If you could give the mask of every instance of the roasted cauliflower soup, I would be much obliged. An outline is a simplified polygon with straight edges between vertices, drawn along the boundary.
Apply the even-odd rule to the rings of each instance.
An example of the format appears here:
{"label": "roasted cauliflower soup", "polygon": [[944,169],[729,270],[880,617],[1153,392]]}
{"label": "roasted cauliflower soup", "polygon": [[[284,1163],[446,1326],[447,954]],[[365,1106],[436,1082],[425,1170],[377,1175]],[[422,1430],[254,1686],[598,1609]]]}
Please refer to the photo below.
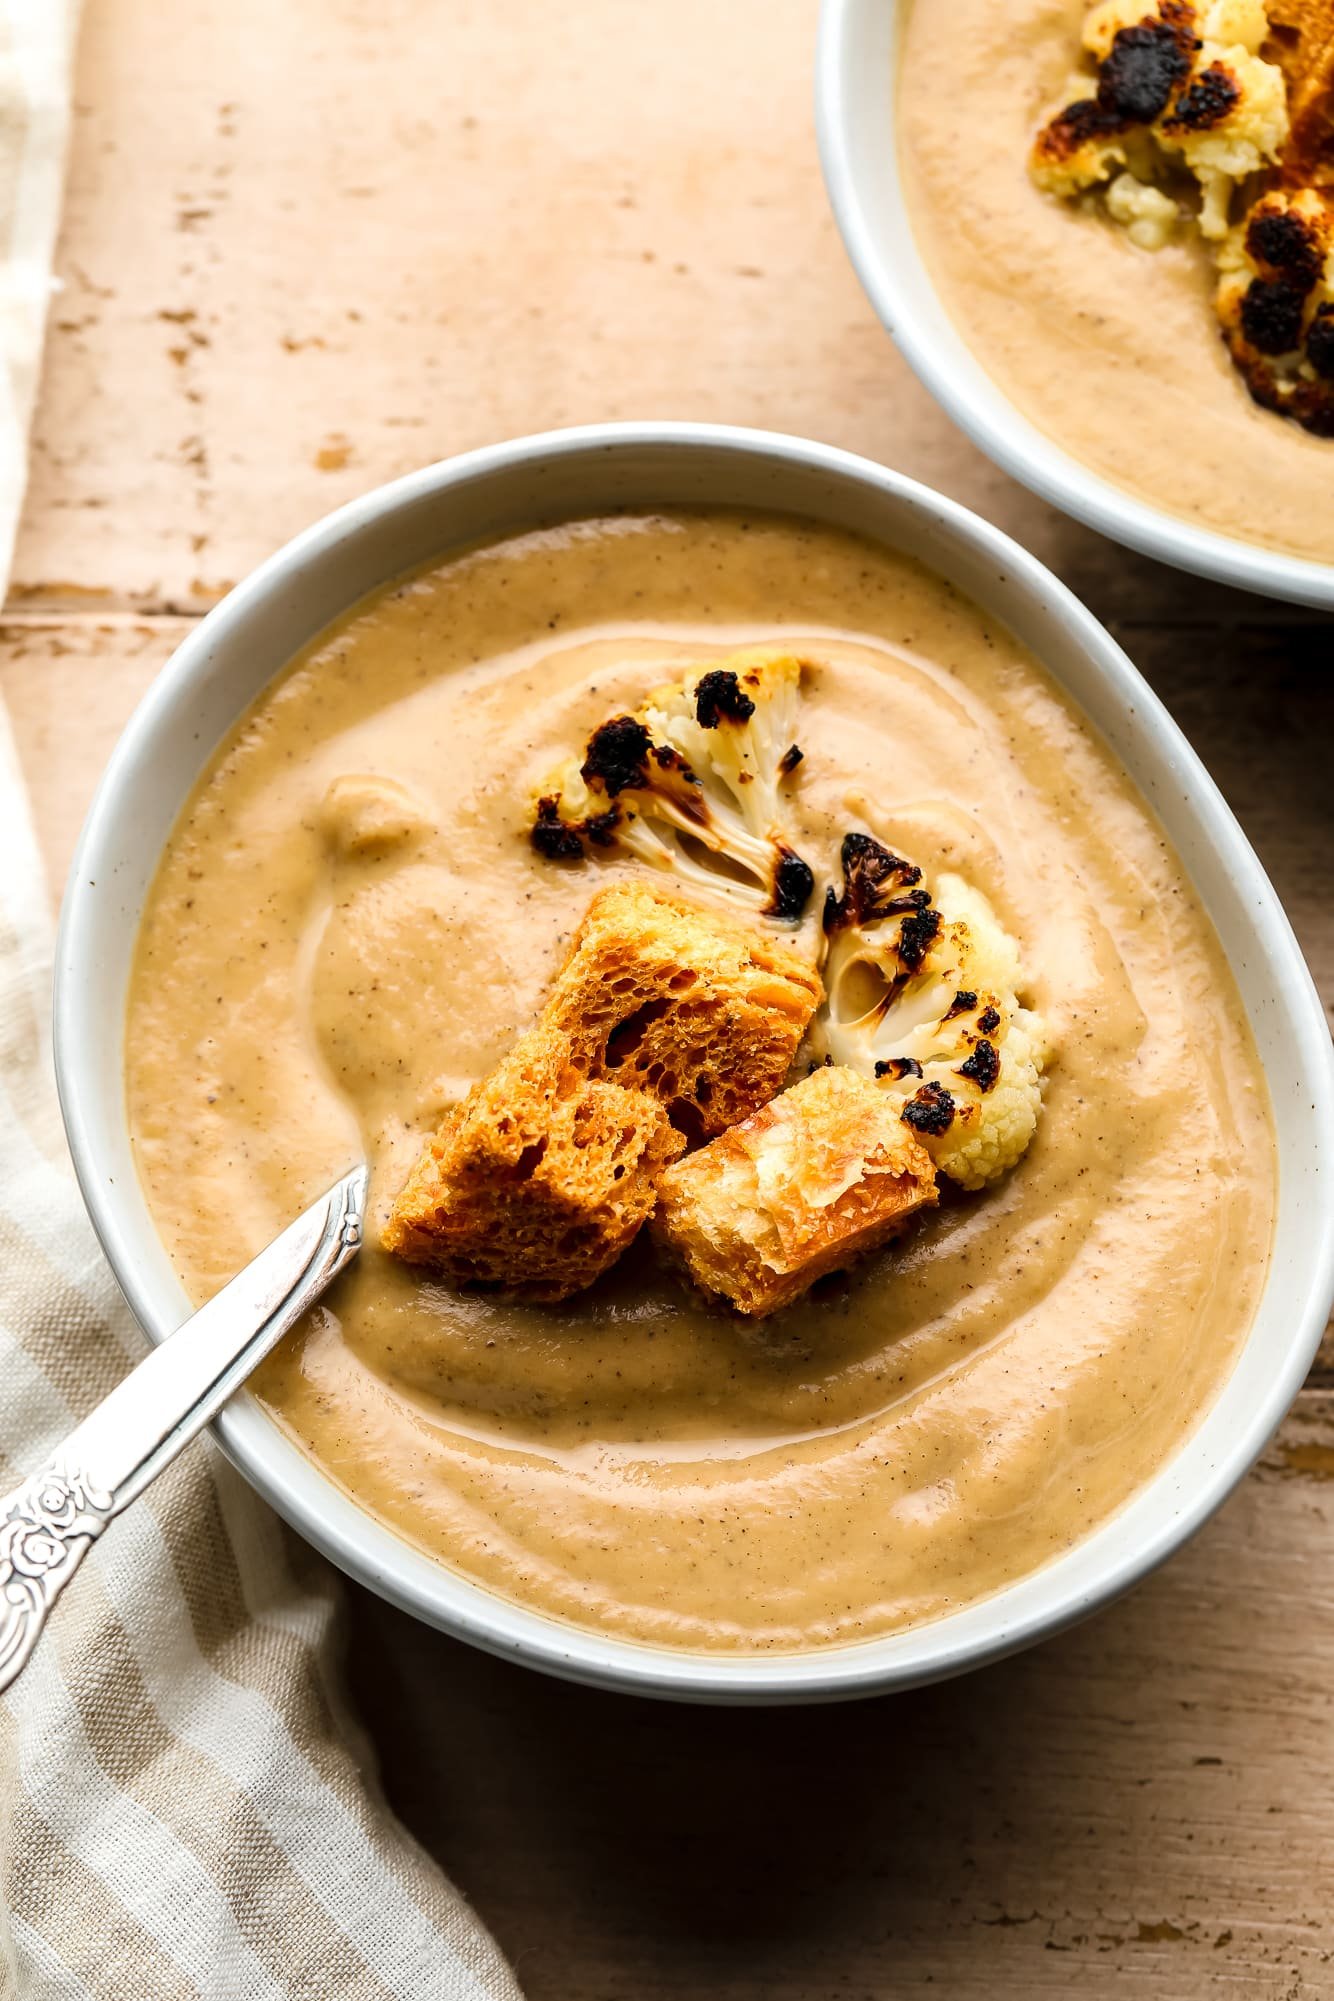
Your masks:
{"label": "roasted cauliflower soup", "polygon": [[1196,526],[1314,561],[1334,561],[1334,442],[1254,402],[1224,343],[1213,299],[1218,276],[1211,247],[1185,226],[1159,249],[1142,248],[1104,215],[1038,190],[1028,172],[1033,139],[1054,109],[1093,87],[1077,70],[1087,0],[908,0],[898,90],[901,168],[917,243],[947,312],[984,369],[1019,410],[1072,456],[1116,485]]}
{"label": "roasted cauliflower soup", "polygon": [[[170,841],[144,915],[128,1015],[128,1113],[147,1199],[188,1290],[201,1303],[363,1151],[374,1167],[370,1245],[255,1381],[275,1422],[370,1513],[471,1580],[537,1609],[634,1639],[693,1649],[798,1649],[859,1640],[947,1613],[1044,1564],[1116,1510],[1181,1444],[1230,1372],[1265,1280],[1276,1168],[1265,1088],[1230,972],[1180,863],[1127,775],[1034,659],[951,588],[905,559],[832,530],[782,519],[704,514],[579,522],[459,556],[364,603],[316,640],[256,703],[209,765]],[[1008,1178],[974,1196],[949,1188],[913,1235],[756,1325],[703,1308],[640,1242],[590,1291],[556,1309],[461,1295],[375,1248],[376,1231],[426,1134],[530,1021],[594,888],[641,863],[543,860],[529,844],[530,786],[608,715],[691,663],[778,638],[809,659],[795,800],[803,853],[826,866],[851,818],[929,871],[953,869],[981,889],[1023,948],[1029,1000],[1047,1019],[1053,1051],[1035,1142]]]}

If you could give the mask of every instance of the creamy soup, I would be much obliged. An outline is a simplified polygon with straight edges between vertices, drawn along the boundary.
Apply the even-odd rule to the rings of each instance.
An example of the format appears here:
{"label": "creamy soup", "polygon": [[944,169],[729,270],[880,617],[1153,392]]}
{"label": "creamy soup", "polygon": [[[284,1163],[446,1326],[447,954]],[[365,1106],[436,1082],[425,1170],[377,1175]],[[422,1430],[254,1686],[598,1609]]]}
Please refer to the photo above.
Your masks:
{"label": "creamy soup", "polygon": [[[951,1195],[911,1239],[761,1326],[705,1310],[638,1245],[597,1288],[558,1310],[460,1296],[371,1248],[258,1377],[257,1392],[277,1422],[370,1513],[465,1575],[528,1605],[632,1638],[697,1649],[792,1649],[854,1640],[941,1615],[1044,1563],[1116,1509],[1183,1441],[1230,1371],[1263,1285],[1276,1183],[1266,1093],[1233,983],[1211,928],[1152,814],[1097,736],[1010,634],[915,564],[836,532],[779,519],[699,515],[586,522],[467,554],[367,601],[312,645],[255,705],[211,764],[170,840],[144,919],[128,1020],[129,1106],[138,1164],[154,1214],[191,1295],[201,1302],[363,1150],[373,1165],[373,1216],[381,1220],[422,1138],[529,1021],[592,890],[624,863],[548,864],[527,843],[527,788],[596,725],[685,663],[771,637],[811,657],[797,795],[802,852],[826,862],[853,817],[928,868],[964,871],[1017,937],[1057,1049],[1037,1140],[1017,1171],[982,1197]],[[369,813],[389,838],[357,846]]]}
{"label": "creamy soup", "polygon": [[1086,5],[1074,0],[916,0],[908,9],[899,94],[902,163],[917,241],[948,313],[988,373],[1021,411],[1075,458],[1134,494],[1199,526],[1315,560],[1334,560],[1334,444],[1254,405],[1221,340],[1212,302],[1215,268],[1201,243],[1182,240],[1156,252],[1138,249],[1117,226],[1039,193],[1028,178],[1027,157],[1038,126],[1070,93]]}

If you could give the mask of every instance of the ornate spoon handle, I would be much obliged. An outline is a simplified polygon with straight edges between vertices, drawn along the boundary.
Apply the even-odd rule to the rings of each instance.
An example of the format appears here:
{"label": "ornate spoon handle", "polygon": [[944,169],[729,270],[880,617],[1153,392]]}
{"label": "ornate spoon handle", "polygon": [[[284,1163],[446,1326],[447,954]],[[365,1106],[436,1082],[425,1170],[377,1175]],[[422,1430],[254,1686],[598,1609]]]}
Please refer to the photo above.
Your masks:
{"label": "ornate spoon handle", "polygon": [[360,1248],[369,1172],[361,1165],[344,1176],[206,1305],[144,1359],[62,1443],[43,1466],[0,1502],[0,1692],[15,1680],[35,1646],[51,1607],[95,1539],[200,1430]]}

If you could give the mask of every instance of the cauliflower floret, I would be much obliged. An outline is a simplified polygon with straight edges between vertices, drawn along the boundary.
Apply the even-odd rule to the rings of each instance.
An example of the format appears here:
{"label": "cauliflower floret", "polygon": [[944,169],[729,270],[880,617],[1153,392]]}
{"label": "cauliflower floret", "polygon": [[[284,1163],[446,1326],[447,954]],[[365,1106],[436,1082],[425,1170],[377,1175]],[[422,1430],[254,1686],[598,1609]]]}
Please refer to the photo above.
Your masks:
{"label": "cauliflower floret", "polygon": [[1278,159],[1289,132],[1287,89],[1282,70],[1257,54],[1269,27],[1264,0],[1216,0],[1199,8],[1183,0],[1160,0],[1152,7],[1139,0],[1106,0],[1087,16],[1082,40],[1097,66],[1094,86],[1050,119],[1035,141],[1030,168],[1039,187],[1064,199],[1098,188],[1106,193],[1108,211],[1143,248],[1159,248],[1167,239],[1169,194],[1156,184],[1184,167],[1200,186],[1199,229],[1207,239],[1225,235],[1233,186]]}
{"label": "cauliflower floret", "polygon": [[1313,188],[1289,194],[1275,191],[1260,198],[1222,245],[1216,306],[1229,350],[1255,401],[1295,420],[1319,436],[1334,436],[1334,207]]}
{"label": "cauliflower floret", "polygon": [[[1010,1016],[1001,1075],[989,1099],[975,1101],[980,1114],[975,1125],[970,1123],[975,1105],[967,1101],[958,1108],[956,1123],[934,1154],[939,1168],[966,1190],[983,1189],[1006,1174],[1025,1154],[1034,1136],[1042,1104],[1042,1075],[1047,1059],[1047,1047],[1042,1020],[1031,1011],[1016,1007]],[[958,1084],[949,1087],[958,1103]]]}
{"label": "cauliflower floret", "polygon": [[[1035,141],[1029,167],[1038,186],[1059,197],[1102,206],[1140,248],[1155,250],[1167,241],[1185,210],[1170,197],[1176,188],[1198,187],[1195,227],[1216,252],[1219,276],[1215,302],[1230,355],[1256,401],[1324,437],[1334,437],[1334,174],[1329,162],[1329,122],[1334,85],[1334,6],[1295,0],[1156,0],[1104,0],[1086,15],[1082,42],[1098,69],[1091,89],[1077,82],[1072,100],[1046,124]],[[1237,187],[1255,197],[1258,175],[1280,178],[1283,188],[1262,194],[1235,228],[1231,220]]]}
{"label": "cauliflower floret", "polygon": [[788,923],[799,922],[814,889],[813,872],[790,844],[785,788],[803,755],[794,739],[802,663],[792,656],[751,649],[692,671],[679,683],[657,689],[639,712],[612,717],[594,732],[581,759],[569,758],[539,788],[531,834],[533,846],[547,859],[570,859],[589,851],[623,849],[650,865],[752,912]]}
{"label": "cauliflower floret", "polygon": [[699,776],[707,797],[724,809],[738,805],[751,832],[766,839],[782,829],[785,817],[782,787],[802,755],[795,744],[802,668],[796,657],[755,650],[731,655],[723,666],[700,669],[679,682],[652,691],[641,714],[655,737],[673,744]]}
{"label": "cauliflower floret", "polygon": [[1154,119],[1167,107],[1173,92],[1189,75],[1195,40],[1191,26],[1193,11],[1174,0],[1162,0],[1162,11],[1137,0],[1110,0],[1092,9],[1085,22],[1083,42],[1096,63],[1096,76],[1077,88],[1071,100],[1046,123],[1035,140],[1029,165],[1033,178],[1044,191],[1064,199],[1107,186],[1128,169],[1136,181],[1149,186],[1163,163],[1149,133]]}
{"label": "cauliflower floret", "polygon": [[1279,68],[1249,53],[1242,45],[1227,47],[1205,41],[1189,80],[1154,127],[1156,139],[1170,152],[1178,153],[1200,184],[1203,200],[1198,224],[1205,238],[1218,239],[1227,233],[1233,185],[1277,160],[1289,132],[1286,84]]}
{"label": "cauliflower floret", "polygon": [[1021,974],[1017,947],[980,893],[951,873],[937,879],[934,904],[919,870],[864,833],[852,833],[842,842],[843,895],[827,894],[823,923],[829,947],[823,973],[827,996],[818,1031],[828,1058],[877,1078],[941,1169],[964,1189],[980,1189],[1001,1177],[1021,1158],[1036,1131],[1048,1045],[1042,1019],[1016,1000]]}
{"label": "cauliflower floret", "polygon": [[1250,53],[1258,53],[1270,30],[1266,0],[1207,0],[1203,6],[1156,6],[1143,0],[1103,0],[1087,14],[1081,37],[1085,49],[1100,63],[1110,52],[1117,33],[1125,29],[1165,20],[1170,26],[1186,30],[1201,41],[1240,46]]}
{"label": "cauliflower floret", "polygon": [[1204,41],[1230,46],[1239,46],[1250,54],[1258,54],[1270,31],[1270,27],[1265,0],[1213,0],[1200,11],[1199,32]]}
{"label": "cauliflower floret", "polygon": [[1035,142],[1029,165],[1033,179],[1043,191],[1061,200],[1070,200],[1104,184],[1128,166],[1127,136],[1106,120],[1093,97],[1076,98],[1044,126]]}

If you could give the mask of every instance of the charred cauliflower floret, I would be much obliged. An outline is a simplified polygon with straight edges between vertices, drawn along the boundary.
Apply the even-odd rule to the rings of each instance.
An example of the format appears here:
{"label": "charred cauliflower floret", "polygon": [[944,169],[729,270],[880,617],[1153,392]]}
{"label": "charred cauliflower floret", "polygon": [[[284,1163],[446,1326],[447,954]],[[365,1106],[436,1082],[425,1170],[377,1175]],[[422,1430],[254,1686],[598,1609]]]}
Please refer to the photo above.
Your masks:
{"label": "charred cauliflower floret", "polygon": [[[1130,135],[1102,111],[1095,97],[1077,96],[1041,129],[1030,157],[1030,172],[1037,185],[1046,193],[1067,201],[1107,187],[1114,180],[1128,179],[1141,186],[1148,185],[1129,169]],[[1137,165],[1151,167],[1146,146],[1137,147]]]}
{"label": "charred cauliflower floret", "polygon": [[[1321,436],[1334,437],[1334,4],[1329,0],[1161,0],[1103,0],[1086,15],[1082,42],[1096,69],[1091,84],[1044,125],[1032,149],[1031,170],[1038,186],[1059,197],[1097,204],[1142,248],[1159,248],[1186,214],[1215,250],[1219,273],[1216,306],[1230,354],[1255,401]],[[1239,187],[1247,210],[1233,226]]]}
{"label": "charred cauliflower floret", "polygon": [[1226,234],[1233,186],[1277,160],[1288,134],[1287,92],[1281,69],[1258,54],[1269,27],[1264,0],[1215,0],[1200,6],[1169,0],[1147,7],[1142,0],[1108,0],[1090,10],[1082,40],[1097,69],[1088,92],[1073,99],[1042,128],[1029,162],[1036,184],[1063,199],[1099,193],[1109,214],[1144,248],[1160,248],[1185,210],[1185,168],[1198,188],[1197,223],[1206,238]]}
{"label": "charred cauliflower floret", "polygon": [[655,736],[672,744],[698,774],[707,795],[720,812],[739,809],[749,831],[759,839],[771,839],[782,830],[786,815],[782,789],[801,759],[796,737],[802,667],[795,656],[758,652],[730,656],[725,665],[699,670],[680,683],[661,686],[650,694],[642,714]]}
{"label": "charred cauliflower floret", "polygon": [[923,884],[921,871],[865,833],[850,833],[842,844],[843,894],[828,890],[823,920],[828,949],[823,972],[827,996],[821,1030],[828,1058],[878,1079],[942,1171],[964,1189],[978,1190],[1003,1176],[1024,1154],[1037,1128],[1047,1047],[1043,1022],[1015,998],[1021,979],[1018,951],[982,895],[951,873],[939,876],[933,897]]}
{"label": "charred cauliflower floret", "polygon": [[1217,307],[1229,351],[1256,402],[1294,419],[1319,436],[1334,437],[1334,206],[1312,188],[1291,194],[1275,191],[1260,198],[1229,237],[1221,252]]}
{"label": "charred cauliflower floret", "polygon": [[1289,130],[1286,87],[1281,70],[1238,45],[1227,47],[1206,41],[1191,77],[1154,128],[1160,144],[1180,156],[1201,187],[1199,226],[1204,237],[1217,240],[1227,233],[1235,185],[1277,161]]}
{"label": "charred cauliflower floret", "polygon": [[1100,64],[1110,55],[1119,33],[1163,21],[1178,36],[1187,32],[1198,41],[1241,47],[1247,54],[1258,54],[1270,30],[1266,0],[1207,0],[1195,7],[1154,6],[1142,0],[1105,0],[1091,7],[1081,32],[1084,49]]}
{"label": "charred cauliflower floret", "polygon": [[802,662],[789,655],[754,649],[690,671],[681,682],[657,688],[638,712],[611,717],[591,735],[581,759],[572,758],[551,774],[537,796],[530,840],[541,855],[560,861],[593,851],[621,850],[689,885],[703,888],[756,915],[798,923],[814,891],[813,872],[790,844],[785,790],[803,755],[795,740]]}

